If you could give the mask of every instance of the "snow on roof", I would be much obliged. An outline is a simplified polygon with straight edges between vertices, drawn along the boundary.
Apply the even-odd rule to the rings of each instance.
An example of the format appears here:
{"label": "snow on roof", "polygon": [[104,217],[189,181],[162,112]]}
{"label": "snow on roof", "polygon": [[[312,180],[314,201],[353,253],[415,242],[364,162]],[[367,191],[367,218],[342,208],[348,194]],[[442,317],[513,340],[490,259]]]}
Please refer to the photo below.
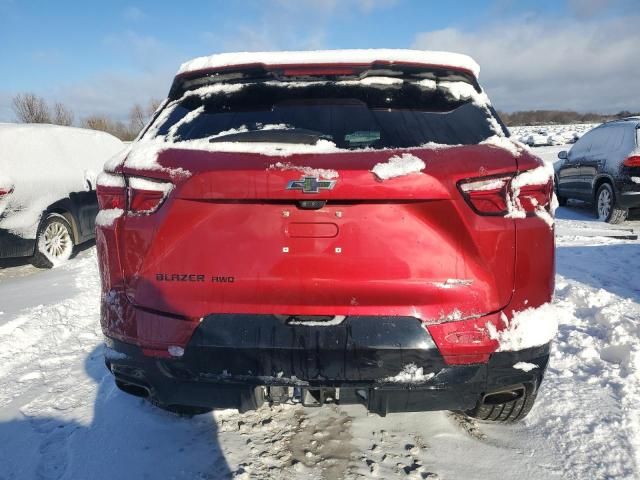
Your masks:
{"label": "snow on roof", "polygon": [[20,132],[24,134],[26,132],[49,132],[56,135],[58,134],[63,136],[68,135],[81,135],[83,134],[100,137],[110,137],[114,139],[116,138],[112,135],[105,132],[89,129],[65,126],[51,124],[29,123],[0,123],[0,134],[10,134],[13,132]]}
{"label": "snow on roof", "polygon": [[420,64],[425,65],[447,67],[469,71],[478,78],[480,67],[470,56],[462,54],[438,51],[434,51],[399,49],[362,49],[360,50],[334,50],[300,51],[254,52],[223,53],[214,55],[196,58],[182,64],[177,75],[200,70],[209,70],[234,66],[254,64],[277,65],[349,64],[370,64],[377,61]]}

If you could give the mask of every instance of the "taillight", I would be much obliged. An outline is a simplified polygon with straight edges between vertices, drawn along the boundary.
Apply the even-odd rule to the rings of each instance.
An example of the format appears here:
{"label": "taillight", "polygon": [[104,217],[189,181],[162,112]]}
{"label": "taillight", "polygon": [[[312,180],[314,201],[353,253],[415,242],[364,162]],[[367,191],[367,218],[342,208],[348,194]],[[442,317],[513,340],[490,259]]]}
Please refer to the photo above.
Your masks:
{"label": "taillight", "polygon": [[125,180],[122,175],[106,173],[101,173],[97,180],[96,193],[97,193],[99,208],[102,210],[115,209],[126,210],[126,189]]}
{"label": "taillight", "polygon": [[11,194],[13,191],[13,187],[0,187],[0,199],[4,196]]}
{"label": "taillight", "polygon": [[129,206],[128,210],[133,213],[140,214],[149,214],[154,212],[160,207],[167,195],[174,186],[170,183],[138,177],[129,177],[128,182],[129,186],[128,190],[129,194]]}
{"label": "taillight", "polygon": [[492,339],[486,324],[490,323],[497,329],[502,329],[504,324],[501,322],[499,313],[480,318],[448,322],[430,325],[426,327],[437,346],[446,364],[453,365],[480,363],[486,363],[492,353],[496,351],[498,344],[496,340]]}
{"label": "taillight", "polygon": [[553,192],[553,186],[552,181],[548,181],[545,185],[529,185],[523,186],[518,189],[518,198],[521,208],[527,213],[531,213],[542,207],[547,209],[550,205]]}
{"label": "taillight", "polygon": [[628,167],[640,167],[640,155],[635,155],[629,157],[623,161],[623,165],[627,166]]}
{"label": "taillight", "polygon": [[466,181],[461,183],[459,187],[463,195],[472,208],[479,214],[488,215],[499,215],[507,213],[507,191],[511,176],[502,176],[500,177],[491,177]]}
{"label": "taillight", "polygon": [[511,215],[516,217],[534,213],[542,209],[550,209],[553,192],[553,174],[546,165],[532,170],[528,170],[514,176],[487,177],[467,180],[460,182],[459,189],[467,202],[479,215]]}
{"label": "taillight", "polygon": [[103,173],[98,177],[97,188],[98,203],[101,210],[114,209],[120,209],[135,214],[149,214],[155,212],[161,205],[173,187],[171,183],[138,177],[125,177],[117,174]]}

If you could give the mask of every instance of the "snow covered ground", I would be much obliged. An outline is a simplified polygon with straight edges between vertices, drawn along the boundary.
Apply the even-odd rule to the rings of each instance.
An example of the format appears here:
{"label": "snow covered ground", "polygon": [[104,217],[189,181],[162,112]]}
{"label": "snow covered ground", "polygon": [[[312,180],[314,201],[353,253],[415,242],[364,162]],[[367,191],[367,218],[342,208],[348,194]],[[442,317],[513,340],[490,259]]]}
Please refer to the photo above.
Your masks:
{"label": "snow covered ground", "polygon": [[551,124],[549,125],[523,126],[510,127],[509,129],[513,138],[533,147],[557,145],[569,144],[573,143],[585,133],[599,124]]}
{"label": "snow covered ground", "polygon": [[[535,408],[524,422],[511,426],[496,426],[469,420],[447,412],[394,414],[382,419],[357,407],[306,409],[292,405],[267,408],[243,415],[228,410],[184,420],[118,391],[103,364],[98,312],[99,282],[94,248],[85,249],[75,259],[52,271],[40,271],[16,261],[0,271],[0,479],[133,479],[300,478],[353,479],[362,477],[456,479],[474,478],[531,479],[631,479],[640,477],[640,247],[639,241],[610,238],[604,235],[618,230],[596,221],[587,206],[575,205],[558,210],[556,303],[564,313],[547,375]],[[551,161],[561,147],[548,147],[538,152]],[[625,230],[640,231],[639,219],[623,224]]]}

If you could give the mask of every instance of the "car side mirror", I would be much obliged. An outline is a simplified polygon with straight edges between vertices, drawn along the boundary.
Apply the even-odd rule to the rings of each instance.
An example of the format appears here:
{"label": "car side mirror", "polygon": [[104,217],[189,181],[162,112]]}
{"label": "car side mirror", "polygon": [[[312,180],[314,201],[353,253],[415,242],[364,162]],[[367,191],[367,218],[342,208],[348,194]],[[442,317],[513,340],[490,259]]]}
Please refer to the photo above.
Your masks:
{"label": "car side mirror", "polygon": [[558,153],[558,158],[563,160],[568,158],[568,152],[564,150]]}

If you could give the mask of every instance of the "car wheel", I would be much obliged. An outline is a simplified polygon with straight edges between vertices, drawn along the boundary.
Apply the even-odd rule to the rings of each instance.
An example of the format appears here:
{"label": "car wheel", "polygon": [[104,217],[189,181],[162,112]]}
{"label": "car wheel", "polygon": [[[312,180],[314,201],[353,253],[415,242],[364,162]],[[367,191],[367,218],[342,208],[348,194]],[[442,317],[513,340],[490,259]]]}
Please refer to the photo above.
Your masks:
{"label": "car wheel", "polygon": [[628,214],[628,210],[621,208],[616,205],[616,199],[613,189],[609,183],[604,183],[599,187],[596,197],[596,212],[599,220],[605,222],[613,224],[618,224],[624,222]]}
{"label": "car wheel", "polygon": [[35,266],[41,268],[50,268],[66,261],[72,256],[75,245],[73,233],[71,226],[66,218],[62,215],[55,213],[50,213],[46,217],[39,228],[36,243],[36,250],[31,263]]}
{"label": "car wheel", "polygon": [[537,394],[530,386],[520,389],[521,395],[513,400],[498,403],[486,402],[479,402],[477,406],[473,409],[465,412],[467,416],[484,421],[492,422],[513,423],[521,420],[526,417],[534,405]]}

